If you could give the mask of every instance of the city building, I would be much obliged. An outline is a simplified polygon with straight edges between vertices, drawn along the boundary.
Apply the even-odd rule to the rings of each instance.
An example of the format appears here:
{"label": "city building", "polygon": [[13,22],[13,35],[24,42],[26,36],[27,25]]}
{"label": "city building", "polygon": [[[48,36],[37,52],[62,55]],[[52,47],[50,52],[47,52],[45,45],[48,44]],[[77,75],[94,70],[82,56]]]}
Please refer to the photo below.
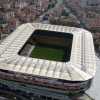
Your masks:
{"label": "city building", "polygon": [[93,1],[95,0],[79,0],[77,1],[81,1],[81,5],[84,7],[89,6],[93,6],[91,7],[95,6],[99,6],[100,5],[100,1],[98,0]]}
{"label": "city building", "polygon": [[[47,24],[33,23],[26,23],[28,24],[24,24],[19,27],[3,41],[0,45],[0,88],[6,89],[10,91],[13,91],[26,96],[31,96],[35,93],[38,94],[44,98],[48,97],[49,99],[42,99],[45,100],[53,100],[51,98],[53,98],[57,100],[66,100],[66,94],[74,93],[78,93],[86,91],[90,86],[95,74],[96,68],[96,62],[94,48],[93,43],[93,39],[91,33],[83,29],[79,28],[63,26],[51,25]],[[52,58],[46,58],[45,54],[41,56],[43,57],[35,57],[32,54],[37,46],[37,45],[41,45],[40,44],[46,48],[47,44],[50,48],[50,50],[53,49],[57,51],[57,58],[59,55],[61,50],[64,54],[61,59],[54,59],[56,52],[55,53]],[[47,54],[50,56],[52,55]],[[45,53],[46,54],[47,50]]]}

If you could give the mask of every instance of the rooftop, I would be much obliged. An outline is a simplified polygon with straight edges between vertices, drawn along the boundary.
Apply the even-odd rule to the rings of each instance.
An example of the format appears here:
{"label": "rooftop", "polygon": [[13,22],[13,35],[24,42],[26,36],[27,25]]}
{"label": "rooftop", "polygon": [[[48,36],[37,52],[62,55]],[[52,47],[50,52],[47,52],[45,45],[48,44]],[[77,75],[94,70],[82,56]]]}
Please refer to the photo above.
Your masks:
{"label": "rooftop", "polygon": [[[28,24],[24,24],[19,27],[9,36],[0,44],[0,69],[8,70],[26,74],[28,74],[47,77],[53,78],[66,80],[73,81],[84,81],[93,78],[95,74],[96,68],[95,51],[94,53],[93,39],[91,33],[83,29],[71,27],[63,26],[51,25],[47,24],[33,23],[26,23]],[[23,56],[18,54],[21,49],[25,44],[26,42],[34,32],[36,30],[46,30],[58,32],[59,35],[59,32],[63,32],[65,34],[69,34],[69,33],[73,35],[72,49],[71,50],[70,60],[66,62],[56,61],[43,59],[28,57],[30,56]]]}

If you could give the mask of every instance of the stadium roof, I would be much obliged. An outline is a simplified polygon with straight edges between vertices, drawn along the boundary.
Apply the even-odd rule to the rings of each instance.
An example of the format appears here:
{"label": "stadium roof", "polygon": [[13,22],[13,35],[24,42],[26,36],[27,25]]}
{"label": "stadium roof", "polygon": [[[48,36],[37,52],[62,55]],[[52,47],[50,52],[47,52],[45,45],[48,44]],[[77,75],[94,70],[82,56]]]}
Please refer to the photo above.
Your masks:
{"label": "stadium roof", "polygon": [[[33,23],[26,23],[28,24],[24,24],[19,27],[10,35],[0,44],[0,69],[1,69],[18,72],[26,74],[36,75],[39,76],[43,76],[47,77],[60,79],[72,81],[83,81],[88,80],[94,77],[96,69],[96,62],[94,49],[93,40],[91,33],[83,29],[71,27],[63,26],[51,25],[47,24]],[[36,29],[47,30],[51,31],[64,32],[65,34],[69,33],[73,34],[73,40],[71,54],[70,61],[68,62],[59,62],[46,60],[42,59],[38,59],[29,57],[26,57],[18,55],[19,50],[21,49],[26,42]]]}

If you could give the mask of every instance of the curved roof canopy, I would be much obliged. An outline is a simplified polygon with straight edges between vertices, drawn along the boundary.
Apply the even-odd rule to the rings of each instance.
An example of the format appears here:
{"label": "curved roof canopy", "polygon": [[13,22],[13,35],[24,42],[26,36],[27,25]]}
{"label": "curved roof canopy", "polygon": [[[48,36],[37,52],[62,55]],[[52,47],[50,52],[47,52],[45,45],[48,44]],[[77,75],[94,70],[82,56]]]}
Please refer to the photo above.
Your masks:
{"label": "curved roof canopy", "polygon": [[[43,76],[53,78],[66,80],[73,81],[85,81],[90,79],[94,77],[96,69],[96,62],[94,49],[93,40],[91,33],[83,29],[79,28],[70,27],[64,26],[51,25],[47,24],[33,23],[28,23],[20,26],[10,35],[0,44],[0,69],[1,69],[18,72],[26,74],[36,75],[39,76]],[[42,59],[38,59],[29,57],[26,57],[18,55],[19,50],[20,50],[29,38],[33,33],[36,29],[45,30],[60,32],[64,32],[65,34],[69,33],[73,34],[73,40],[71,54],[70,61],[66,62],[59,62],[46,60]]]}

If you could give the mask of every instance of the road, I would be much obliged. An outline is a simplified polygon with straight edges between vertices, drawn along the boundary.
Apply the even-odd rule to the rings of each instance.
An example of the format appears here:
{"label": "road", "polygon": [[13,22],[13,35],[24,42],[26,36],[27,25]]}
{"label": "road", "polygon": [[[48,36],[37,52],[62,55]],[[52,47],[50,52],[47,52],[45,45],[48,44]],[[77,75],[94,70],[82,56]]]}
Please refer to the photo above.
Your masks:
{"label": "road", "polygon": [[1,100],[27,100],[27,99],[21,96],[16,94],[17,93],[13,93],[9,91],[1,90],[0,88],[0,97],[2,98],[6,98],[4,99],[0,99]]}
{"label": "road", "polygon": [[70,11],[75,17],[76,15],[76,17],[80,23],[80,27],[83,28],[87,29],[86,28],[84,21],[84,20],[81,19],[83,18],[80,18],[75,9],[73,9],[70,5],[69,6],[67,2],[65,6],[70,10]]}
{"label": "road", "polygon": [[48,10],[48,11],[44,13],[40,16],[39,15],[39,19],[38,17],[34,22],[43,22],[41,23],[45,22],[41,19],[47,14],[48,14],[60,6],[63,2],[63,0],[57,0],[57,4],[52,8]]}
{"label": "road", "polygon": [[91,87],[87,92],[87,94],[94,98],[96,100],[100,100],[100,59],[97,58],[97,68],[95,77],[93,81],[93,83]]}

